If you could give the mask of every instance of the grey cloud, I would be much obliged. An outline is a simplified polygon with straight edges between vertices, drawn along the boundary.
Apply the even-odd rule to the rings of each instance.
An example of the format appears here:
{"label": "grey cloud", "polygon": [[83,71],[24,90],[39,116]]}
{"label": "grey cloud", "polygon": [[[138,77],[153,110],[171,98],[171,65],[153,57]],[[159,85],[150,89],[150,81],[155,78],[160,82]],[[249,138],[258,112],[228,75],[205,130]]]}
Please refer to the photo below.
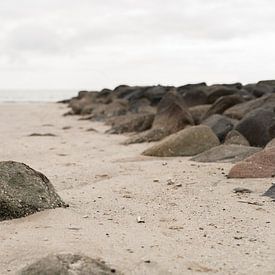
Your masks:
{"label": "grey cloud", "polygon": [[[50,70],[64,70],[69,69],[77,75],[81,71],[95,71],[99,74],[110,75],[117,79],[136,80],[146,79],[150,81],[155,79],[174,80],[184,72],[189,80],[195,72],[202,81],[204,75],[209,79],[229,75],[228,79],[235,78],[234,68],[239,67],[242,71],[238,74],[247,79],[259,73],[270,73],[270,68],[265,64],[265,69],[260,71],[261,64],[269,56],[274,57],[272,46],[275,41],[274,27],[275,23],[275,3],[271,0],[232,0],[228,1],[214,0],[115,0],[83,0],[79,1],[71,0],[11,0],[0,2],[0,70],[33,70],[39,69]],[[259,69],[250,73],[245,65],[251,60],[255,60]],[[145,74],[152,74],[150,78]],[[80,83],[84,78],[79,78]],[[133,67],[137,65],[140,69]],[[221,62],[226,65],[221,66]]]}

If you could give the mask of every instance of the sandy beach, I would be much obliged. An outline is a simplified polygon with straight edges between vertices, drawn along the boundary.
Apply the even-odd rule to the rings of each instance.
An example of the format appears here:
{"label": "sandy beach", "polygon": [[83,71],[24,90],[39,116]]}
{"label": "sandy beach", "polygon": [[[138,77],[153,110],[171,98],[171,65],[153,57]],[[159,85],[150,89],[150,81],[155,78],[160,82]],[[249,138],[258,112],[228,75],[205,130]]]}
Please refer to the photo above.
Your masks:
{"label": "sandy beach", "polygon": [[[102,123],[80,120],[78,116],[61,116],[69,110],[64,105],[52,103],[2,103],[0,109],[0,120],[1,160],[12,160],[22,162],[43,173],[48,177],[61,197],[71,207],[64,209],[47,210],[24,218],[0,222],[0,275],[14,274],[23,267],[51,253],[82,253],[90,257],[102,259],[111,266],[127,274],[275,274],[275,251],[274,202],[269,198],[260,196],[271,186],[272,179],[227,179],[226,175],[233,164],[210,163],[195,163],[184,157],[170,158],[143,157],[140,153],[149,147],[148,143],[125,146],[120,143],[127,139],[127,135],[109,135],[103,133],[109,128]],[[233,189],[237,187],[246,187],[253,191],[248,194],[234,194]],[[28,136],[33,133],[50,133],[56,136]]]}

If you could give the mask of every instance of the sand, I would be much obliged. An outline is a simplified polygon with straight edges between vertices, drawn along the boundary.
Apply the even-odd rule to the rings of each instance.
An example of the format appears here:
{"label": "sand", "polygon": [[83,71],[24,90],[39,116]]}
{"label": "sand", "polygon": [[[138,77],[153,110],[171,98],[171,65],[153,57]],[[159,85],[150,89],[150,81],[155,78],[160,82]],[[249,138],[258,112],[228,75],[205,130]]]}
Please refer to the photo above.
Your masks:
{"label": "sand", "polygon": [[[232,164],[203,164],[192,162],[187,158],[158,158],[144,157],[139,154],[151,145],[143,144],[125,146],[120,144],[128,136],[103,134],[107,127],[101,123],[88,121],[78,121],[79,117],[62,117],[67,110],[66,106],[52,103],[2,103],[0,109],[0,122],[1,160],[11,160],[23,162],[44,173],[51,181],[60,195],[71,206],[66,209],[58,209],[41,212],[24,218],[0,222],[0,275],[13,274],[26,265],[51,253],[83,253],[91,257],[104,259],[107,263],[127,274],[275,274],[275,248],[274,203],[268,198],[260,196],[271,186],[272,179],[260,179],[238,180],[225,178]],[[237,195],[233,191],[235,187],[245,187],[251,189],[253,193]],[[28,136],[33,133],[51,133],[57,136]],[[144,223],[137,223],[138,216]],[[86,130],[93,127],[97,132]]]}

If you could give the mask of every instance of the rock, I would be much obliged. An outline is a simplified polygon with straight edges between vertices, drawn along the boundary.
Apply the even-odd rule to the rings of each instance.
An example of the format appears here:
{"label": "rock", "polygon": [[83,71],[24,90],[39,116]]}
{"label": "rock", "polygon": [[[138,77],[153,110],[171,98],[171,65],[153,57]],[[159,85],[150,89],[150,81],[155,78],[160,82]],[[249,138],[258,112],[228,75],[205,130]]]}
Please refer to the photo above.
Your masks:
{"label": "rock", "polygon": [[265,196],[272,198],[274,201],[275,199],[275,184],[274,184],[262,195]]}
{"label": "rock", "polygon": [[129,111],[133,113],[140,113],[142,114],[151,113],[155,114],[156,112],[156,107],[151,106],[151,102],[146,98],[141,98],[141,99],[134,101],[130,103]]}
{"label": "rock", "polygon": [[206,125],[212,129],[215,134],[216,134],[220,141],[223,141],[228,132],[232,130],[234,126],[231,120],[223,115],[215,114],[213,115],[212,115],[202,122],[201,124]]}
{"label": "rock", "polygon": [[33,133],[28,136],[32,137],[56,137],[56,135],[52,133]]}
{"label": "rock", "polygon": [[150,87],[144,91],[144,97],[148,99],[151,103],[153,105],[157,105],[160,101],[170,89],[174,87],[157,85],[157,86]]}
{"label": "rock", "polygon": [[207,98],[207,102],[208,104],[212,104],[218,99],[221,97],[238,94],[239,92],[239,90],[233,87],[226,87],[223,85],[217,85],[209,88],[210,90]]}
{"label": "rock", "polygon": [[256,84],[249,84],[244,86],[244,90],[245,89],[251,93],[254,96],[258,98],[263,96],[266,95],[271,94],[273,92],[274,88],[268,85],[262,83],[258,83]]}
{"label": "rock", "polygon": [[256,146],[263,147],[271,140],[269,132],[269,129],[275,117],[275,113],[271,110],[266,110],[262,108],[259,108],[255,110],[248,113],[235,127],[235,129],[243,135],[249,142],[251,146]]}
{"label": "rock", "polygon": [[131,114],[126,116],[122,116],[123,120],[115,123],[114,121],[114,126],[105,133],[116,134],[121,134],[127,132],[141,132],[150,129],[152,125],[155,115],[153,114]]}
{"label": "rock", "polygon": [[96,99],[97,93],[95,92],[80,91],[78,97],[72,99],[69,104],[69,107],[71,107],[74,114],[78,115],[82,113],[83,109],[84,108],[88,105],[90,105],[96,101]]}
{"label": "rock", "polygon": [[107,105],[106,104],[106,109],[104,113],[106,118],[110,117],[124,115],[126,114],[129,108],[129,104],[127,100],[122,100],[116,99],[118,100],[115,100],[111,103]]}
{"label": "rock", "polygon": [[224,144],[228,144],[226,145],[232,144],[248,146],[250,146],[250,145],[247,139],[240,133],[236,130],[231,130],[226,136],[224,140]]}
{"label": "rock", "polygon": [[158,128],[156,129],[151,129],[135,135],[133,136],[132,136],[122,143],[122,144],[126,145],[138,143],[149,142],[158,141],[169,135],[169,133],[166,129],[162,128]]}
{"label": "rock", "polygon": [[206,88],[207,88],[206,83],[200,83],[196,84],[188,84],[177,88],[177,92],[182,95],[183,98],[187,106],[189,107],[206,104],[207,103],[207,99]]}
{"label": "rock", "polygon": [[271,148],[265,149],[249,157],[233,166],[229,173],[228,177],[231,178],[265,178],[274,177],[275,175],[275,148],[273,147]]}
{"label": "rock", "polygon": [[102,261],[96,260],[83,255],[73,254],[58,254],[56,255],[50,255],[46,257],[41,259],[34,263],[26,267],[17,274],[20,275],[69,275],[73,274],[76,275],[97,275],[102,274],[100,275],[117,274],[123,274],[113,269],[108,266]]}
{"label": "rock", "polygon": [[252,193],[252,191],[250,189],[241,187],[236,187],[238,188],[234,188],[233,191],[235,193],[239,193],[237,194],[242,193],[240,194],[248,193]]}
{"label": "rock", "polygon": [[264,147],[267,148],[275,147],[275,138],[274,138]]}
{"label": "rock", "polygon": [[58,195],[47,177],[31,168],[25,164],[11,161],[0,162],[0,221],[10,219],[23,217],[46,209],[51,209],[59,207],[65,207],[65,204]]}
{"label": "rock", "polygon": [[122,144],[140,143],[145,142],[158,141],[169,135],[178,131],[184,128],[189,125],[193,125],[194,123],[193,119],[186,106],[183,100],[179,95],[174,92],[168,92],[162,99],[158,105],[156,114],[153,122],[152,129],[138,135],[131,137]]}
{"label": "rock", "polygon": [[255,153],[260,151],[261,149],[254,147],[239,145],[221,145],[212,148],[196,156],[191,159],[192,161],[203,162],[224,162],[229,163],[227,162],[233,163],[242,160]]}
{"label": "rock", "polygon": [[157,110],[153,124],[153,129],[160,128],[165,128],[170,133],[174,133],[184,128],[188,125],[194,125],[194,121],[185,104],[183,100],[179,95],[174,92],[168,92],[162,99],[158,105]]}
{"label": "rock", "polygon": [[228,109],[224,112],[224,115],[228,116],[228,117],[240,120],[247,114],[251,111],[261,107],[261,108],[266,109],[274,109],[275,107],[275,94],[271,94],[271,95],[262,96],[262,97],[252,100],[242,103],[236,105]]}
{"label": "rock", "polygon": [[209,109],[211,108],[211,106],[210,104],[207,104],[203,105],[199,105],[189,108],[189,111],[192,117],[195,124],[195,125],[199,125]]}
{"label": "rock", "polygon": [[215,101],[211,107],[206,113],[204,117],[206,118],[214,114],[221,114],[226,110],[231,107],[237,104],[244,102],[244,100],[241,96],[237,94],[237,95],[222,96]]}
{"label": "rock", "polygon": [[211,148],[215,146],[219,145],[219,140],[213,132],[209,127],[202,125],[198,125],[200,126],[195,126],[189,127],[174,134],[169,136],[162,141],[150,148],[143,152],[143,155],[150,156],[168,157],[177,156],[190,156],[198,154]]}

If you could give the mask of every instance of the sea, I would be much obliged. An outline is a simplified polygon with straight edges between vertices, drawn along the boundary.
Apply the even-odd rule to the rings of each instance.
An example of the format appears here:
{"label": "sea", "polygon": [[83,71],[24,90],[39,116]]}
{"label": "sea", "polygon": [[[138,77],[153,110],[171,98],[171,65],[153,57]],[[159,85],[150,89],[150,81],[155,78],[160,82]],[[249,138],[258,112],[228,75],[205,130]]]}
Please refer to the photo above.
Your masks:
{"label": "sea", "polygon": [[71,98],[77,95],[78,94],[78,90],[64,90],[66,89],[60,90],[39,89],[33,90],[29,89],[29,90],[4,89],[0,89],[0,102],[55,102]]}

